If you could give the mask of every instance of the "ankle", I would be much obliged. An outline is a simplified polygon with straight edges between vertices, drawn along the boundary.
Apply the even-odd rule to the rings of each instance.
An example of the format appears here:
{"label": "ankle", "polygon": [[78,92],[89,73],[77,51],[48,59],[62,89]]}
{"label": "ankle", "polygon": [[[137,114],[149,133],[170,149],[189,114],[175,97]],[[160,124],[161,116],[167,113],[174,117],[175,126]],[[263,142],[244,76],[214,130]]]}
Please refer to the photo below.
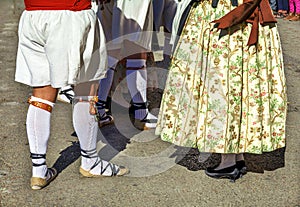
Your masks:
{"label": "ankle", "polygon": [[96,105],[97,111],[100,117],[101,117],[105,116],[106,112],[106,106],[107,102],[99,99],[98,100],[96,103]]}
{"label": "ankle", "polygon": [[146,109],[138,109],[140,110],[136,110],[135,113],[135,119],[137,119],[142,120],[147,118],[148,110]]}
{"label": "ankle", "polygon": [[81,167],[86,170],[90,170],[91,168],[97,160],[97,158],[87,158],[82,156],[81,163]]}
{"label": "ankle", "polygon": [[45,178],[46,172],[47,174],[47,166],[45,165],[41,165],[43,166],[34,167],[33,165],[32,170],[32,177]]}
{"label": "ankle", "polygon": [[101,118],[105,117],[107,114],[106,113],[106,109],[97,109],[98,117]]}
{"label": "ankle", "polygon": [[213,169],[216,170],[221,170],[225,169],[230,168],[236,165],[236,162],[231,163],[221,164],[215,168]]}
{"label": "ankle", "polygon": [[46,154],[31,153],[30,155],[32,162],[32,177],[35,177],[44,178],[46,174],[47,170],[46,159]]}
{"label": "ankle", "polygon": [[146,102],[138,103],[132,102],[131,109],[132,113],[134,110],[134,115],[135,119],[143,120],[143,119],[147,118],[148,110],[148,103]]}

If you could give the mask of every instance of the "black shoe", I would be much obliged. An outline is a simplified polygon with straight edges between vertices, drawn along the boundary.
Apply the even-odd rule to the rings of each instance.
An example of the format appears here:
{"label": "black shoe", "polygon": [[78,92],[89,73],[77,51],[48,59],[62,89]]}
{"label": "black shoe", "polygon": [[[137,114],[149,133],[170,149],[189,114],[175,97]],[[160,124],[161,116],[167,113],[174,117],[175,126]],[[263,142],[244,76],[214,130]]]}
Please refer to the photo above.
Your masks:
{"label": "black shoe", "polygon": [[236,162],[236,166],[240,173],[240,177],[241,177],[247,173],[246,164],[245,166],[245,161],[243,160],[238,161]]}
{"label": "black shoe", "polygon": [[232,166],[218,170],[212,169],[214,168],[209,168],[205,170],[206,175],[210,176],[210,177],[218,179],[222,178],[226,178],[230,179],[231,182],[235,182],[235,180],[239,178],[240,174],[240,172],[237,167],[237,165],[234,165]]}

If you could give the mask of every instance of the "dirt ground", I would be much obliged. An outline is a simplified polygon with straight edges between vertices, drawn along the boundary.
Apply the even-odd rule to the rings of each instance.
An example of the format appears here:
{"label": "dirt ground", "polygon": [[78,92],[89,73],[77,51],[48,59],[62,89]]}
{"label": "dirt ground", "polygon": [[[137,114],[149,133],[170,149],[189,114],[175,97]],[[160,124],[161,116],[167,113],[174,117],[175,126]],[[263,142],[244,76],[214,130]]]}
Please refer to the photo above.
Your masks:
{"label": "dirt ground", "polygon": [[[31,173],[31,164],[25,126],[26,115],[28,106],[26,100],[30,93],[30,88],[14,81],[18,21],[23,8],[22,0],[0,0],[0,7],[0,116],[0,207],[25,206],[67,206],[108,207],[112,206],[133,207],[176,207],[229,206],[300,207],[300,164],[299,159],[300,129],[300,35],[300,22],[289,22],[279,19],[278,24],[282,42],[287,82],[289,105],[287,123],[287,144],[286,148],[261,155],[246,155],[246,162],[249,172],[235,183],[231,183],[227,180],[216,180],[208,178],[203,171],[206,167],[217,163],[220,159],[219,155],[200,154],[197,150],[175,147],[161,141],[150,131],[141,132],[133,129],[128,122],[127,109],[113,104],[112,106],[118,118],[115,125],[102,128],[99,132],[99,137],[98,147],[100,156],[108,160],[128,166],[131,170],[131,174],[125,177],[113,178],[89,179],[81,177],[79,173],[80,157],[79,145],[72,126],[71,117],[72,107],[68,104],[58,102],[53,112],[51,135],[47,156],[47,163],[57,168],[59,172],[58,177],[46,188],[40,191],[31,191],[29,184]],[[153,93],[151,97],[153,103],[159,99],[158,93]]]}

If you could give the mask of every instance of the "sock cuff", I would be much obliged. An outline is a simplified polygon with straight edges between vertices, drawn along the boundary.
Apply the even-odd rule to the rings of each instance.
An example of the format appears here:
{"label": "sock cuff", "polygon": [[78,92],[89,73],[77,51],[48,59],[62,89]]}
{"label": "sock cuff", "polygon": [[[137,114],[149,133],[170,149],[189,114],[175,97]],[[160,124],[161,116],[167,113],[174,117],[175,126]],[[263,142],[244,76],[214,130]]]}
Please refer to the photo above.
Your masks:
{"label": "sock cuff", "polygon": [[144,59],[127,59],[126,63],[126,67],[129,68],[142,68],[146,67],[146,60]]}
{"label": "sock cuff", "polygon": [[33,96],[31,96],[30,99],[30,101],[34,101],[43,103],[48,105],[52,107],[54,107],[55,103],[49,101],[44,99]]}

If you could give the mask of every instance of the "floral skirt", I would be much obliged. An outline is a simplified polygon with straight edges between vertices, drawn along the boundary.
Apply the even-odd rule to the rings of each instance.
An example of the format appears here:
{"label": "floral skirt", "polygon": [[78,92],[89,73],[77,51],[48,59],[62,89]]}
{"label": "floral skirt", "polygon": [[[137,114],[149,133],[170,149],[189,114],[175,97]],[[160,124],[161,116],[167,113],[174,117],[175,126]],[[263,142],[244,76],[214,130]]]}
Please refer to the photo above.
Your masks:
{"label": "floral skirt", "polygon": [[231,0],[220,1],[217,8],[211,8],[211,1],[203,1],[191,10],[175,50],[161,104],[158,123],[155,133],[161,136],[162,140],[181,146],[198,148],[200,152],[227,153],[253,153],[258,154],[271,151],[285,146],[285,128],[287,105],[286,89],[281,44],[276,24],[259,25],[259,37],[257,46],[247,46],[252,24],[242,24],[228,31],[221,31],[214,28],[212,21],[223,16],[235,7],[231,6]]}

